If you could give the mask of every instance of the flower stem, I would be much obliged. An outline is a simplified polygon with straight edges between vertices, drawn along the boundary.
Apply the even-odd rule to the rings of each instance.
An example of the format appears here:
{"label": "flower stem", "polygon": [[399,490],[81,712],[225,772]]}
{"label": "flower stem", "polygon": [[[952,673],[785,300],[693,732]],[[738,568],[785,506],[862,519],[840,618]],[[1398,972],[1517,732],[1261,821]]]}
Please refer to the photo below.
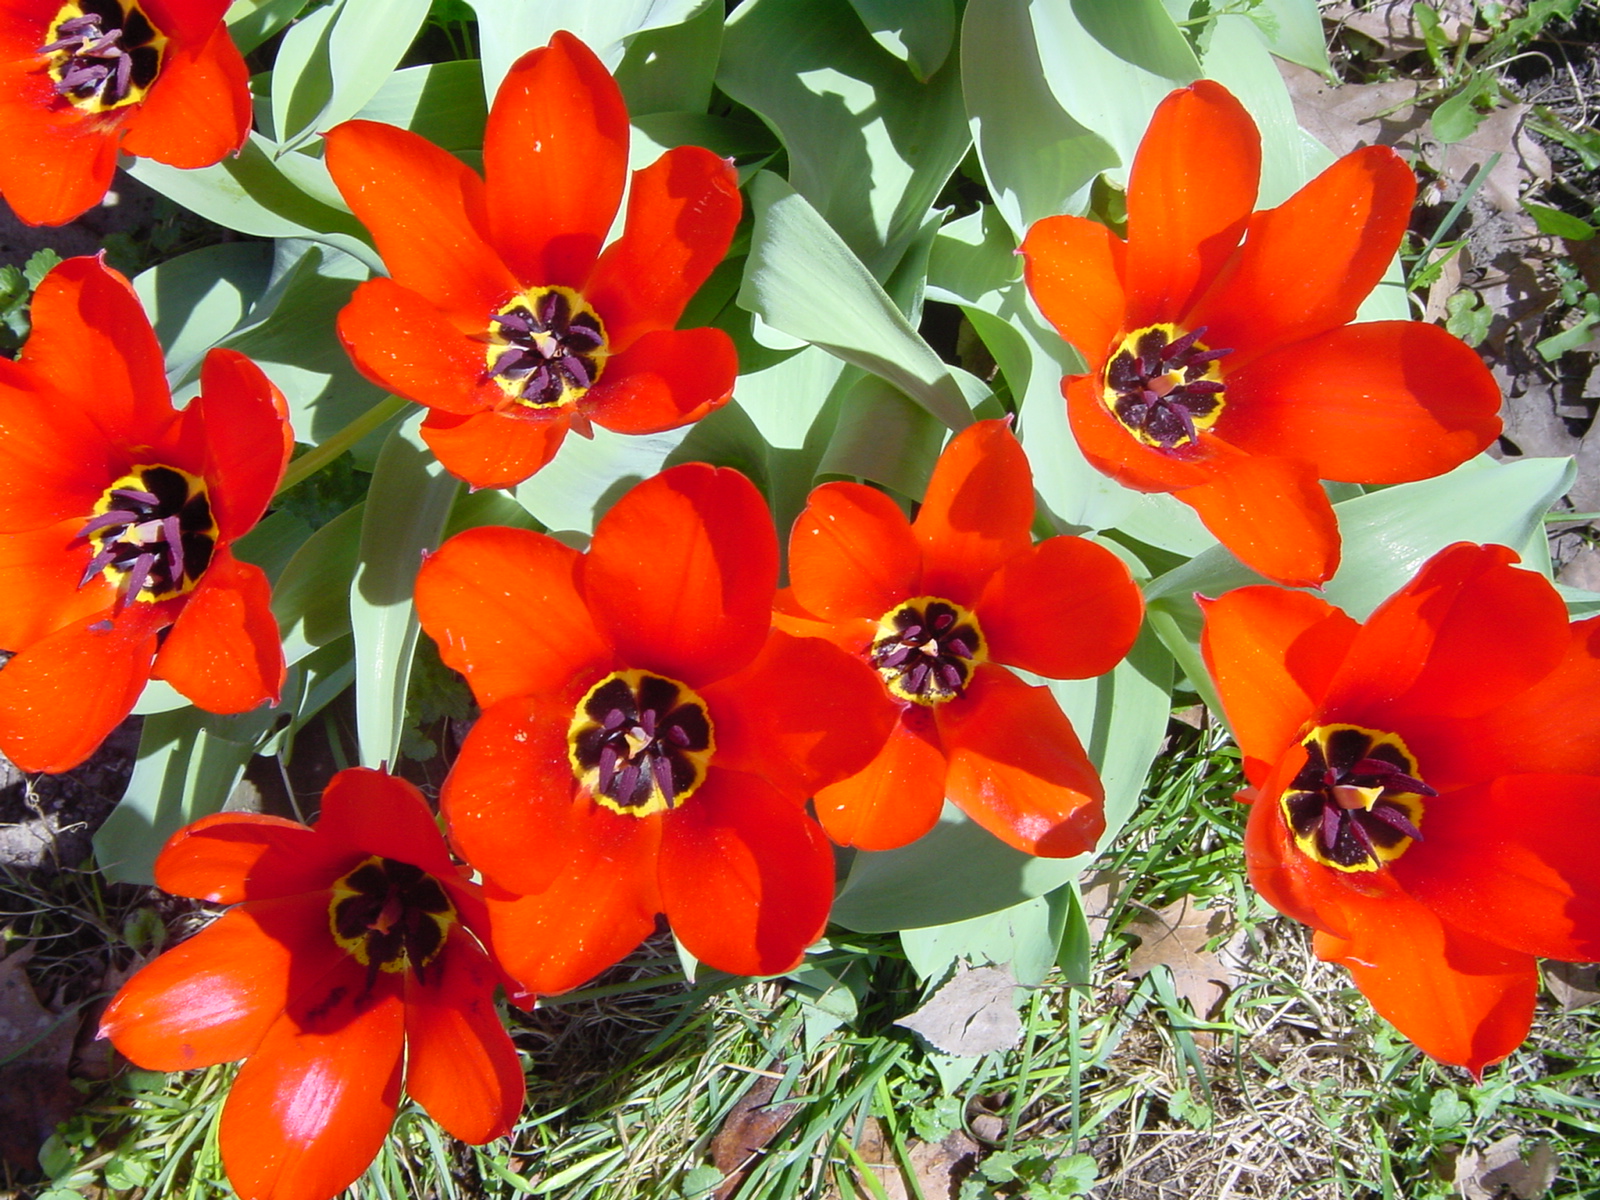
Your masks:
{"label": "flower stem", "polygon": [[410,402],[403,397],[389,395],[341,429],[290,463],[275,494],[280,495],[312,476],[348,450],[356,443],[406,407]]}

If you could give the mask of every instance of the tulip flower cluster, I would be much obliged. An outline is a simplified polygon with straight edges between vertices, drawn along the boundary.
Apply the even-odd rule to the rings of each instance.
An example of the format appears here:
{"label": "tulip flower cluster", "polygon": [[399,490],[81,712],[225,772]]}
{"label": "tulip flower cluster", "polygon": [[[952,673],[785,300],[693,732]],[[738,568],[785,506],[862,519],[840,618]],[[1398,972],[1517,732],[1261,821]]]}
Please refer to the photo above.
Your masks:
{"label": "tulip flower cluster", "polygon": [[[135,1064],[170,1071],[242,1060],[221,1116],[218,1144],[230,1181],[245,1200],[325,1200],[354,1180],[378,1152],[405,1092],[456,1137],[479,1144],[512,1132],[524,1099],[523,1069],[499,1009],[581,987],[666,925],[692,959],[737,976],[793,972],[828,925],[839,863],[855,852],[909,852],[943,819],[971,824],[1018,856],[1084,860],[1107,840],[1107,785],[1050,681],[1104,679],[1127,658],[1146,623],[1139,538],[1090,536],[1037,505],[1029,421],[987,398],[910,489],[808,463],[803,486],[780,488],[740,455],[614,473],[588,538],[551,523],[473,524],[429,541],[405,601],[480,709],[432,805],[388,766],[335,774],[313,822],[215,811],[173,832],[153,865],[158,886],[228,911],[133,976],[106,1009],[100,1029]],[[1262,140],[1238,99],[1204,79],[1159,103],[1128,173],[1126,237],[1083,215],[1048,216],[1020,237],[1026,289],[1085,367],[1061,382],[1071,432],[1088,465],[1132,490],[1174,495],[1260,583],[1202,599],[1201,655],[1244,756],[1250,880],[1420,1048],[1480,1076],[1528,1035],[1540,958],[1600,958],[1600,617],[1572,624],[1555,588],[1503,546],[1458,542],[1435,553],[1362,624],[1316,593],[1341,564],[1339,516],[1321,481],[1383,486],[1439,476],[1480,453],[1499,432],[1497,385],[1474,352],[1438,327],[1409,321],[1352,322],[1397,251],[1415,195],[1413,173],[1392,150],[1347,154],[1277,207],[1256,211]],[[352,286],[336,335],[361,377],[418,406],[418,453],[474,489],[516,489],[595,436],[736,429],[740,364],[728,309],[704,327],[676,328],[741,237],[741,175],[730,158],[677,144],[629,175],[630,117],[617,82],[583,41],[562,31],[511,64],[486,115],[479,170],[414,131],[360,116],[325,131],[323,202],[341,198],[387,271]],[[64,771],[90,756],[155,678],[217,715],[295,703],[267,570],[246,552],[290,465],[290,404],[261,367],[231,348],[205,354],[193,399],[176,408],[156,334],[131,284],[98,258],[73,258],[40,283],[24,351],[0,366],[0,598],[0,751],[27,771]],[[104,195],[117,151],[195,169],[240,149],[250,132],[245,69],[213,0],[0,0],[0,107],[28,150],[0,150],[0,194],[30,223],[69,220]],[[385,534],[369,500],[361,556]]]}

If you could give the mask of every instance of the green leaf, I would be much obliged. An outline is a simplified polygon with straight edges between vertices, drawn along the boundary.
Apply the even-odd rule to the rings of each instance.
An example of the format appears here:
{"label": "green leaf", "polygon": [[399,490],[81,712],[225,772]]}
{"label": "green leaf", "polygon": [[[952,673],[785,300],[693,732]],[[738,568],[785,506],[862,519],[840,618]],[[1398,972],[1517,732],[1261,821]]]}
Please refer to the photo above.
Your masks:
{"label": "green leaf", "polygon": [[230,36],[242,54],[248,54],[292,21],[307,4],[309,0],[234,0],[227,10],[226,21]]}
{"label": "green leaf", "polygon": [[846,0],[747,0],[732,13],[725,31],[717,86],[775,128],[788,152],[790,181],[878,280],[886,279],[970,145],[956,64],[948,64],[924,85],[870,38]]}
{"label": "green leaf", "polygon": [[1600,323],[1600,316],[1592,313],[1585,316],[1572,326],[1535,344],[1535,349],[1546,362],[1554,362],[1565,354],[1586,344],[1594,338],[1596,325]]}
{"label": "green leaf", "polygon": [[279,713],[267,708],[226,719],[188,707],[145,717],[135,768],[124,795],[94,837],[95,856],[104,874],[110,881],[152,885],[155,857],[172,833],[187,823],[220,810],[237,783],[256,746]]}
{"label": "green leaf", "polygon": [[1447,331],[1471,346],[1478,346],[1487,335],[1491,326],[1494,314],[1474,291],[1462,290],[1451,295],[1446,302],[1447,317],[1445,327]]}
{"label": "green leaf", "polygon": [[373,767],[396,762],[404,721],[411,660],[420,628],[412,601],[415,579],[425,552],[437,549],[460,483],[443,469],[418,433],[424,415],[418,412],[391,433],[378,457],[363,515],[357,568],[350,592],[350,620],[355,642],[357,728],[362,765]]}
{"label": "green leaf", "polygon": [[626,51],[614,74],[624,94],[629,114],[636,121],[646,114],[704,114],[710,105],[722,41],[724,13],[720,5],[707,4],[699,13],[678,24],[642,31],[628,41]]}
{"label": "green leaf", "polygon": [[1320,14],[1315,0],[1257,0],[1247,15],[1253,19],[1273,54],[1331,78],[1332,70]]}
{"label": "green leaf", "polygon": [[514,499],[551,532],[590,533],[599,517],[630,487],[660,471],[666,459],[688,435],[687,427],[643,436],[617,434],[595,426],[592,440],[569,435],[553,460],[513,490]]}
{"label": "green leaf", "polygon": [[149,158],[136,158],[128,168],[129,175],[215,224],[259,237],[278,238],[312,237],[351,254],[374,270],[381,269],[381,260],[368,242],[366,232],[353,216],[312,197],[279,169],[274,160],[278,147],[254,131],[238,155],[226,157],[213,166],[191,170],[170,167]]}
{"label": "green leaf", "polygon": [[1011,967],[1015,980],[1025,986],[1040,986],[1055,962],[1061,927],[1059,916],[1044,897],[1036,897],[991,914],[938,926],[900,930],[899,937],[908,961],[923,981],[942,977],[957,960],[964,959],[974,967],[985,963]]}
{"label": "green leaf", "polygon": [[570,0],[468,0],[478,17],[485,92],[491,98],[513,62],[531,48],[546,45],[557,29],[566,29],[581,39],[611,71],[616,69],[624,56],[626,44],[637,33],[682,24],[712,7],[712,0],[610,0],[594,4],[575,4]]}
{"label": "green leaf", "polygon": [[909,499],[920,499],[945,440],[946,429],[925,410],[912,402],[902,391],[876,376],[860,376],[843,396],[837,426],[818,468],[818,475],[837,477],[859,477],[880,484]]}
{"label": "green leaf", "polygon": [[402,127],[453,153],[480,151],[487,114],[480,64],[475,60],[426,64],[395,71],[354,117]]}
{"label": "green leaf", "polygon": [[272,607],[282,633],[286,661],[294,663],[317,649],[351,633],[349,594],[360,559],[360,540],[365,504],[358,504],[319,528],[304,542],[282,572],[273,590]]}
{"label": "green leaf", "polygon": [[922,338],[863,265],[806,200],[775,175],[762,171],[752,180],[749,188],[755,219],[751,248],[737,303],[782,332],[814,344],[894,384],[950,428],[958,430],[971,422],[971,407],[959,381]]}
{"label": "green leaf", "polygon": [[409,48],[428,13],[429,0],[338,0],[301,18],[284,36],[274,59],[271,90],[273,132],[285,149],[290,149],[353,116],[377,94]]}
{"label": "green leaf", "polygon": [[1596,229],[1591,223],[1564,211],[1524,200],[1521,205],[1534,219],[1541,233],[1574,241],[1585,241],[1595,237]]}
{"label": "green leaf", "polygon": [[273,258],[271,246],[257,242],[236,242],[210,246],[173,258],[141,273],[132,282],[164,350],[171,380],[180,381],[193,377],[193,369],[203,354],[240,325],[251,305],[268,287]]}
{"label": "green leaf", "polygon": [[908,66],[919,81],[927,81],[944,63],[952,47],[956,25],[956,12],[953,0],[923,0],[909,6],[901,0],[849,0],[867,30],[878,44]]}
{"label": "green leaf", "polygon": [[982,170],[995,204],[1011,228],[1013,249],[1034,221],[1062,211],[1079,212],[1086,207],[1090,185],[1100,172],[1120,165],[1119,155],[1106,140],[1067,113],[1046,79],[1027,5],[1019,0],[968,0],[962,27],[961,64],[965,101]]}
{"label": "green leaf", "polygon": [[1467,85],[1438,105],[1429,121],[1436,140],[1446,144],[1458,142],[1474,133],[1489,113],[1479,107],[1480,102],[1493,97],[1495,85],[1492,74],[1481,72],[1474,75]]}
{"label": "green leaf", "polygon": [[1151,73],[1165,78],[1189,82],[1199,77],[1200,67],[1190,46],[1160,0],[1071,0],[1071,9],[1084,31],[1110,53]]}
{"label": "green leaf", "polygon": [[[991,913],[1053,891],[1072,879],[1094,858],[1092,853],[1069,859],[1038,858],[1015,850],[966,818],[949,802],[934,830],[909,846],[885,852],[857,852],[835,903],[832,920],[860,932],[880,932],[945,924]],[[1101,679],[1051,684],[1106,784],[1107,832],[1100,845],[1109,845],[1136,804],[1148,767],[1160,745],[1170,704],[1172,660],[1147,630],[1127,660]]]}

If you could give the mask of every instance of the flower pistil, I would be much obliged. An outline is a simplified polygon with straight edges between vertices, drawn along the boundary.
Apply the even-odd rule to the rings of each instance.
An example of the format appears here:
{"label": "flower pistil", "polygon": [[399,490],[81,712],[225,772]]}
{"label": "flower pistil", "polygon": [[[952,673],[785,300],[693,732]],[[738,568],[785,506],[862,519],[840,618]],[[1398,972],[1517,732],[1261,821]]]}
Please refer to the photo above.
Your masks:
{"label": "flower pistil", "polygon": [[444,945],[451,925],[457,920],[456,910],[437,879],[413,864],[373,855],[334,882],[329,908],[329,924],[335,941],[368,969],[368,989],[380,972],[395,973],[411,970],[421,982],[428,967],[435,961]]}
{"label": "flower pistil", "polygon": [[564,287],[533,288],[513,298],[490,317],[486,371],[513,402],[540,410],[571,405],[594,385],[604,368],[608,345],[600,316],[577,292]]}
{"label": "flower pistil", "polygon": [[142,465],[113,482],[96,505],[92,517],[78,534],[97,549],[79,584],[80,589],[100,573],[118,588],[117,611],[136,599],[154,602],[173,598],[192,591],[210,563],[218,535],[204,481],[178,468],[164,465]]}
{"label": "flower pistil", "polygon": [[1342,872],[1373,872],[1401,856],[1413,841],[1424,840],[1420,828],[1424,799],[1438,794],[1418,777],[1416,761],[1399,735],[1347,724],[1331,724],[1313,728],[1302,743],[1308,759],[1280,798],[1280,807],[1298,848],[1315,861]]}
{"label": "flower pistil", "polygon": [[1210,349],[1201,342],[1205,327],[1184,334],[1176,324],[1160,323],[1127,334],[1113,354],[1105,371],[1104,401],[1121,424],[1142,443],[1168,451],[1196,443],[1199,433],[1215,424],[1224,406],[1224,384],[1216,361],[1232,352],[1228,349]]}
{"label": "flower pistil", "polygon": [[637,669],[611,673],[590,689],[577,707],[568,735],[569,758],[576,777],[598,803],[620,814],[643,817],[677,808],[702,785],[716,742],[704,699],[684,684]]}
{"label": "flower pistil", "polygon": [[159,73],[167,39],[133,0],[124,7],[118,0],[68,0],[50,25],[50,41],[38,51],[51,57],[50,73],[55,82],[55,92],[80,109],[91,113],[104,112],[140,102]]}
{"label": "flower pistil", "polygon": [[962,606],[938,597],[923,596],[910,599],[881,617],[867,656],[892,694],[901,699],[924,706],[937,705],[961,696],[975,666],[986,660],[984,639],[976,615]]}

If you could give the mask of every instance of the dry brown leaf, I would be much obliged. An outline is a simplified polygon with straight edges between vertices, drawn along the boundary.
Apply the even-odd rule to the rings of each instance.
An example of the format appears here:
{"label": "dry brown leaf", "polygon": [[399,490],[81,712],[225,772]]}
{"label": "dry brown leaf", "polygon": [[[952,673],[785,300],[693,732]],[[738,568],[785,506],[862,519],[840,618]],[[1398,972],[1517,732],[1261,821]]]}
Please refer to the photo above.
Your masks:
{"label": "dry brown leaf", "polygon": [[[1222,910],[1205,910],[1186,897],[1160,910],[1148,910],[1126,926],[1126,931],[1142,939],[1128,959],[1127,974],[1138,979],[1158,965],[1166,965],[1171,972],[1177,997],[1188,1001],[1195,1015],[1203,1019],[1209,1016],[1237,980],[1237,968],[1241,965],[1245,942],[1244,935]],[[1206,946],[1218,939],[1215,950]]]}
{"label": "dry brown leaf", "polygon": [[962,1057],[972,1057],[1019,1044],[1023,1031],[1014,1000],[1017,983],[1008,967],[987,966],[974,969],[959,967],[953,977],[939,988],[925,1005],[895,1023],[914,1030],[939,1052]]}
{"label": "dry brown leaf", "polygon": [[[971,1137],[958,1129],[936,1144],[910,1138],[907,1144],[907,1156],[924,1200],[957,1200],[962,1180],[971,1173],[980,1147]],[[911,1200],[904,1176],[879,1117],[867,1117],[856,1149],[862,1160],[868,1164],[886,1200]],[[842,1193],[836,1184],[830,1184],[823,1194],[823,1200],[840,1200]]]}
{"label": "dry brown leaf", "polygon": [[768,1145],[798,1108],[797,1104],[790,1102],[774,1105],[770,1103],[779,1083],[778,1079],[764,1075],[759,1077],[735,1104],[712,1140],[711,1153],[713,1163],[725,1178],[714,1193],[715,1200],[726,1200],[737,1190],[755,1157]]}
{"label": "dry brown leaf", "polygon": [[1525,1159],[1521,1153],[1521,1135],[1512,1134],[1482,1150],[1468,1149],[1461,1152],[1456,1161],[1454,1185],[1464,1200],[1536,1200],[1544,1195],[1554,1181],[1557,1173],[1558,1158],[1551,1146],[1544,1142],[1532,1143]]}
{"label": "dry brown leaf", "polygon": [[69,1083],[67,1069],[78,1024],[77,1013],[53,1014],[40,1004],[23,968],[32,951],[23,948],[0,961],[0,1158],[23,1170],[36,1168],[38,1149],[58,1124],[74,1111],[76,1094]]}
{"label": "dry brown leaf", "polygon": [[1090,935],[1091,944],[1098,944],[1104,937],[1110,919],[1126,886],[1127,880],[1124,873],[1108,868],[1101,868],[1080,876],[1079,883],[1081,903]]}
{"label": "dry brown leaf", "polygon": [[1570,963],[1547,961],[1542,964],[1542,972],[1548,989],[1564,1011],[1570,1011],[1600,1002],[1600,965]]}
{"label": "dry brown leaf", "polygon": [[[1379,60],[1400,58],[1425,46],[1422,30],[1416,18],[1414,0],[1381,0],[1368,6],[1358,7],[1354,0],[1340,0],[1321,9],[1322,18],[1365,35],[1380,44]],[[1466,28],[1470,42],[1479,43],[1488,40],[1488,32],[1474,28],[1478,0],[1432,0],[1430,5],[1438,16],[1443,36],[1453,46]]]}

